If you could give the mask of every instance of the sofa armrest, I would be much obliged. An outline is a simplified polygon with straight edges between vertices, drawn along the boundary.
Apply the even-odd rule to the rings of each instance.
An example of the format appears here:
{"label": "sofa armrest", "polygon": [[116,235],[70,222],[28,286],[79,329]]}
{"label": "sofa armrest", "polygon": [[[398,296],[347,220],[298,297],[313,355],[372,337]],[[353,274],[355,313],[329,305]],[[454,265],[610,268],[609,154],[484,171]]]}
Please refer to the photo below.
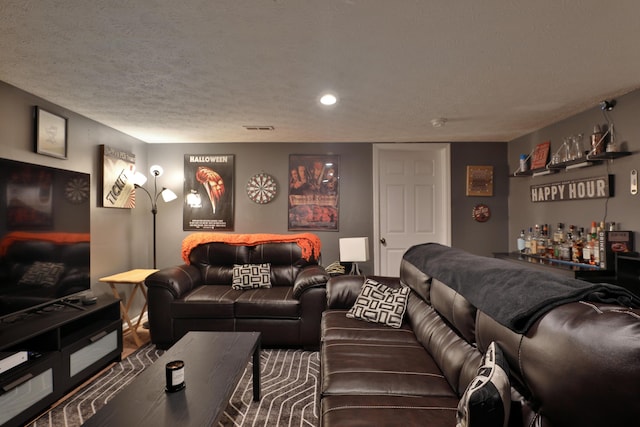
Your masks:
{"label": "sofa armrest", "polygon": [[179,266],[164,268],[152,274],[145,279],[145,285],[149,288],[163,288],[169,291],[174,298],[179,298],[186,293],[199,286],[202,285],[202,277],[199,269],[192,265],[183,264]]}
{"label": "sofa armrest", "polygon": [[327,308],[332,309],[350,309],[354,304],[366,279],[371,279],[396,289],[401,286],[399,278],[395,277],[379,276],[345,275],[332,277],[327,284]]}
{"label": "sofa armrest", "polygon": [[299,299],[304,292],[308,289],[319,287],[324,287],[329,279],[329,275],[323,267],[319,265],[310,265],[303,268],[294,281],[293,292],[294,298]]}

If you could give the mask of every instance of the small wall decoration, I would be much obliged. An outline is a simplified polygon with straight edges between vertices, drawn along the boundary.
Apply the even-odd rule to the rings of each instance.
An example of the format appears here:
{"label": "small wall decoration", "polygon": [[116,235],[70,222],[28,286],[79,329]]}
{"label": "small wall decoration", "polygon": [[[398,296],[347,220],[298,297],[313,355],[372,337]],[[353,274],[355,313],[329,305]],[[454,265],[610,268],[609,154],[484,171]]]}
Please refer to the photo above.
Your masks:
{"label": "small wall decoration", "polygon": [[606,198],[613,196],[613,188],[611,184],[612,175],[562,181],[530,186],[530,199],[532,203],[543,202],[588,199]]}
{"label": "small wall decoration", "polygon": [[549,162],[550,146],[550,141],[548,141],[537,145],[535,149],[531,158],[531,169],[537,169],[546,167],[547,163]]}
{"label": "small wall decoration", "polygon": [[339,218],[339,155],[290,155],[289,162],[288,230],[308,230],[337,231]]}
{"label": "small wall decoration", "polygon": [[475,221],[480,222],[485,222],[489,220],[491,216],[491,212],[489,207],[487,205],[481,204],[477,204],[479,205],[474,206],[472,210],[472,216]]}
{"label": "small wall decoration", "polygon": [[184,186],[183,219],[183,230],[199,230],[234,231],[234,155],[204,154],[184,155]]}
{"label": "small wall decoration", "polygon": [[493,166],[467,166],[467,179],[466,196],[493,196]]}
{"label": "small wall decoration", "polygon": [[247,195],[253,202],[260,204],[265,204],[271,202],[275,197],[277,193],[277,185],[275,180],[271,175],[264,173],[258,173],[251,177],[248,182],[246,187]]}
{"label": "small wall decoration", "polygon": [[67,118],[54,114],[36,106],[35,109],[35,150],[37,153],[63,159],[67,159]]}
{"label": "small wall decoration", "polygon": [[135,155],[129,152],[115,149],[105,145],[100,145],[101,175],[98,200],[101,207],[112,208],[122,208],[129,209],[135,207],[135,188],[133,182],[133,176],[135,172]]}

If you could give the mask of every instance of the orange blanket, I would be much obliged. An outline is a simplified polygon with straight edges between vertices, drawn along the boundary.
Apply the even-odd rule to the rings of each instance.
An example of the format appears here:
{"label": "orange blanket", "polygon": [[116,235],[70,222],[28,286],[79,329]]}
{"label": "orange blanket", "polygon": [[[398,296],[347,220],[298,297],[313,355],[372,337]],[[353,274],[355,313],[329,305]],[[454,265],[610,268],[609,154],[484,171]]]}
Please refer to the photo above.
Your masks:
{"label": "orange blanket", "polygon": [[191,234],[184,239],[182,243],[182,257],[185,263],[189,264],[189,255],[192,249],[199,245],[214,242],[219,242],[234,245],[245,245],[252,246],[267,243],[290,242],[296,242],[301,249],[303,258],[309,260],[312,256],[318,259],[320,255],[321,247],[321,242],[318,236],[311,233],[289,234],[233,234],[209,232],[201,232]]}
{"label": "orange blanket", "polygon": [[73,233],[51,232],[38,233],[32,232],[11,232],[4,237],[0,243],[0,256],[4,256],[9,248],[14,242],[19,241],[36,240],[52,242],[58,244],[71,244],[81,242],[90,242],[90,233]]}

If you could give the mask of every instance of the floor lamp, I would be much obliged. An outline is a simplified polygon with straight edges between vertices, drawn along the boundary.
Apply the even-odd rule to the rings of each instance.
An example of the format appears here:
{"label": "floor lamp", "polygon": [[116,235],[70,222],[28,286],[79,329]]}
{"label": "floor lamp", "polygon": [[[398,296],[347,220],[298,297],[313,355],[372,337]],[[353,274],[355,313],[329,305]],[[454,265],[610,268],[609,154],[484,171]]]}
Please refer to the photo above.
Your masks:
{"label": "floor lamp", "polygon": [[352,267],[349,275],[360,275],[362,274],[356,262],[365,262],[369,260],[369,244],[368,237],[357,237],[355,238],[340,238],[339,242],[340,262],[352,262]]}
{"label": "floor lamp", "polygon": [[150,167],[150,172],[154,180],[154,184],[153,193],[151,193],[141,185],[146,183],[147,179],[145,175],[139,172],[136,172],[133,178],[135,188],[143,190],[149,197],[151,204],[151,212],[153,216],[153,269],[157,269],[156,258],[156,216],[158,211],[157,202],[160,195],[162,195],[162,197],[165,202],[169,202],[177,199],[177,195],[171,190],[164,187],[158,192],[157,178],[163,174],[163,168],[157,164]]}

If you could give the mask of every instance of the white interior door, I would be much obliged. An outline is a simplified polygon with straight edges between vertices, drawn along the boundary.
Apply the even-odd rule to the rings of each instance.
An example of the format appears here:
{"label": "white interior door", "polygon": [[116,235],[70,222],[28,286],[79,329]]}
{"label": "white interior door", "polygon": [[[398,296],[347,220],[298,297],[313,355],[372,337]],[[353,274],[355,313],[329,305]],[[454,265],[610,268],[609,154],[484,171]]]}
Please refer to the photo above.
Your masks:
{"label": "white interior door", "polygon": [[450,213],[450,144],[438,144],[422,143],[420,144],[375,144],[373,153],[374,193],[374,266],[376,274],[388,276],[398,276],[400,263],[404,252],[413,245],[429,242],[435,242],[450,245],[451,236]]}

